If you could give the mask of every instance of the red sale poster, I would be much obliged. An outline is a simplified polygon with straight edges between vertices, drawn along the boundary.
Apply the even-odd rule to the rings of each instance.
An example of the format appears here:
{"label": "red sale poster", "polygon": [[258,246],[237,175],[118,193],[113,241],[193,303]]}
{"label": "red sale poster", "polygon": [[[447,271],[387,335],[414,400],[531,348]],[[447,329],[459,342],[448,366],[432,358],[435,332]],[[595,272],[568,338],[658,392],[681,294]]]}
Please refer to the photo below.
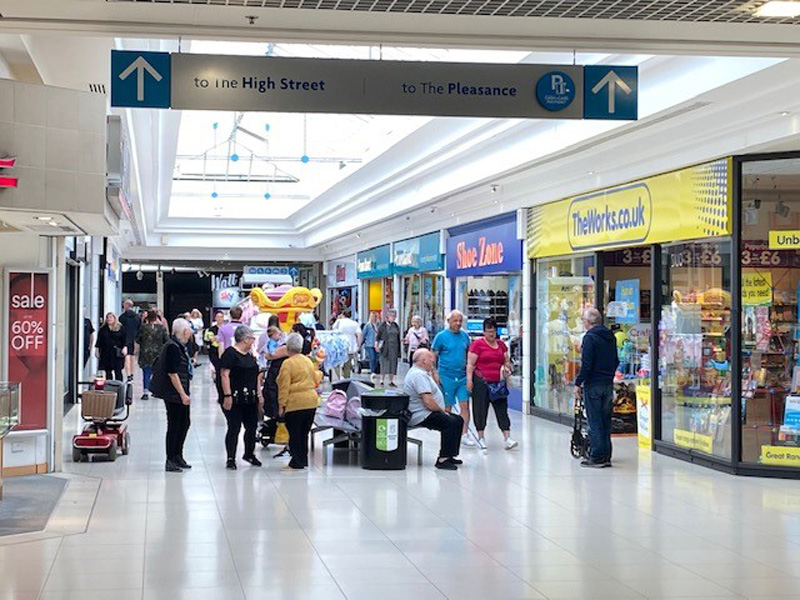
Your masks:
{"label": "red sale poster", "polygon": [[20,423],[14,430],[26,430],[45,429],[47,425],[48,371],[48,314],[49,302],[48,273],[39,273],[10,271],[8,275],[7,314],[7,333],[8,381],[21,383],[20,394]]}

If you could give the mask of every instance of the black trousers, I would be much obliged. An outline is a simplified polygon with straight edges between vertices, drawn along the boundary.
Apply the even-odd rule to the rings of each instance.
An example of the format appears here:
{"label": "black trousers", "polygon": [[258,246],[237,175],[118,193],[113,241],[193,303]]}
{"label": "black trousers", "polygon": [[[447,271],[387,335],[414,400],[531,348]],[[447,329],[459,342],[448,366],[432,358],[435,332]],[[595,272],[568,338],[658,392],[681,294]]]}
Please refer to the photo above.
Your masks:
{"label": "black trousers", "polygon": [[230,410],[222,410],[227,421],[227,431],[225,439],[225,443],[227,454],[227,458],[232,459],[236,457],[236,453],[239,435],[242,425],[244,425],[244,456],[250,456],[254,455],[256,440],[256,432],[259,419],[257,402],[249,404],[233,404]]}
{"label": "black trousers", "polygon": [[306,409],[285,413],[285,422],[289,435],[289,447],[291,455],[291,460],[288,465],[295,468],[303,468],[308,466],[308,449],[309,435],[313,425],[316,409]]}
{"label": "black trousers", "polygon": [[115,379],[114,380],[125,382],[123,377],[124,357],[107,357],[101,356],[97,369],[105,371],[107,380]]}
{"label": "black trousers", "polygon": [[167,460],[175,460],[183,458],[183,450],[185,441],[190,425],[190,406],[185,405],[181,402],[165,402],[167,417],[166,450],[166,456]]}
{"label": "black trousers", "polygon": [[472,414],[476,430],[479,431],[484,431],[486,427],[489,409],[490,404],[493,407],[498,426],[502,431],[506,431],[510,430],[511,425],[508,413],[508,403],[507,399],[490,401],[488,388],[485,381],[475,373],[473,379],[472,406]]}
{"label": "black trousers", "polygon": [[460,451],[460,444],[463,425],[463,418],[459,415],[442,412],[434,412],[421,422],[419,426],[432,430],[439,431],[441,435],[441,441],[439,458],[452,458],[458,456]]}

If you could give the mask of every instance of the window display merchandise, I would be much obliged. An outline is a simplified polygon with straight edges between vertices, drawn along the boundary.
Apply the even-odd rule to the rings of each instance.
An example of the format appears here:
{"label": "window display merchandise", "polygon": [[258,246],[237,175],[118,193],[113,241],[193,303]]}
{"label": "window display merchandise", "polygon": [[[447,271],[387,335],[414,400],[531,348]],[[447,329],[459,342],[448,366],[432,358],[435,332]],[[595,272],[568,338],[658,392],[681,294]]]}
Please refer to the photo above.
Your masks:
{"label": "window display merchandise", "polygon": [[800,176],[800,158],[746,162],[742,166],[741,304],[742,400],[742,461],[761,465],[799,468],[800,462],[800,309],[800,196],[794,183]]}
{"label": "window display merchandise", "polygon": [[558,415],[571,416],[574,409],[574,383],[580,368],[580,348],[585,330],[581,318],[583,311],[595,304],[595,256],[546,259],[538,261],[536,276],[536,291],[537,297],[535,349],[535,405]]}
{"label": "window display merchandise", "polygon": [[441,232],[435,232],[423,236],[395,242],[392,247],[394,273],[399,274],[400,296],[400,310],[398,320],[402,330],[406,331],[411,325],[411,318],[418,314],[421,318],[431,337],[444,327],[444,277],[437,273],[445,267],[441,248]]}

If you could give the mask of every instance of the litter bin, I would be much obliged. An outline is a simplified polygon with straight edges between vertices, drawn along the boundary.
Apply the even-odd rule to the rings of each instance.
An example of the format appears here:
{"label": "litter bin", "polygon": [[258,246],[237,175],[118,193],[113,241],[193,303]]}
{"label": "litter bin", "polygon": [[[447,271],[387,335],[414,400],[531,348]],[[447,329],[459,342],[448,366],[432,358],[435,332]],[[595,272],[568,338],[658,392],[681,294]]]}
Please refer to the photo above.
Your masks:
{"label": "litter bin", "polygon": [[367,411],[381,412],[380,416],[369,416],[365,414],[362,419],[362,433],[361,454],[362,468],[372,470],[401,470],[406,468],[407,448],[407,425],[406,412],[408,408],[409,396],[397,391],[378,389],[361,394],[361,407]]}

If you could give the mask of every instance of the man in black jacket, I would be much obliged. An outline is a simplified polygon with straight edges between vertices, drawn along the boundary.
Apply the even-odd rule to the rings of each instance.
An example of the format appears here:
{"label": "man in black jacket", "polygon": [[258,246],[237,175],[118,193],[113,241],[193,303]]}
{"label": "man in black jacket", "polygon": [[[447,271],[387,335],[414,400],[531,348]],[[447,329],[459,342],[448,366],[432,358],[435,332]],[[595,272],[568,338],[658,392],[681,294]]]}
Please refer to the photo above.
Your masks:
{"label": "man in black jacket", "polygon": [[141,316],[133,310],[134,303],[129,299],[126,299],[123,303],[123,312],[119,317],[119,321],[125,329],[126,337],[127,354],[125,358],[125,370],[127,374],[128,382],[132,381],[135,368],[135,341],[142,323]]}
{"label": "man in black jacket", "polygon": [[171,339],[163,348],[163,369],[170,382],[165,387],[164,399],[167,413],[166,458],[165,471],[170,472],[181,472],[192,467],[183,458],[183,447],[190,425],[190,392],[193,369],[186,345],[193,335],[191,325],[187,320],[179,318],[173,322]]}
{"label": "man in black jacket", "polygon": [[613,379],[619,363],[615,338],[611,331],[602,324],[603,319],[601,313],[596,308],[589,308],[583,313],[582,321],[587,331],[583,339],[581,353],[581,368],[575,383],[575,398],[583,397],[589,429],[590,457],[580,464],[585,467],[594,468],[610,467],[612,451],[611,436],[611,424],[613,405]]}

